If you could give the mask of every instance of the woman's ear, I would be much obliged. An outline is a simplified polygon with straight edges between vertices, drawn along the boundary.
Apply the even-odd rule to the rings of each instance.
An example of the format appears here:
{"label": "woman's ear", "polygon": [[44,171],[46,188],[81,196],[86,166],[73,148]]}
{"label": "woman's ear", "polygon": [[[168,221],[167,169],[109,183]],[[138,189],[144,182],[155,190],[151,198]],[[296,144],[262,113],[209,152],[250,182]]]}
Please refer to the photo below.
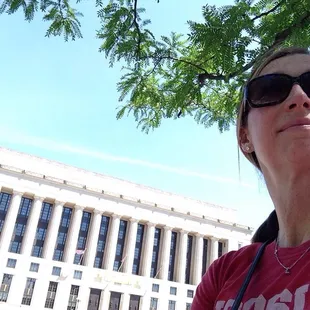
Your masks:
{"label": "woman's ear", "polygon": [[254,151],[252,143],[250,142],[249,133],[247,128],[242,127],[240,128],[239,137],[239,144],[242,150],[246,153],[251,153]]}

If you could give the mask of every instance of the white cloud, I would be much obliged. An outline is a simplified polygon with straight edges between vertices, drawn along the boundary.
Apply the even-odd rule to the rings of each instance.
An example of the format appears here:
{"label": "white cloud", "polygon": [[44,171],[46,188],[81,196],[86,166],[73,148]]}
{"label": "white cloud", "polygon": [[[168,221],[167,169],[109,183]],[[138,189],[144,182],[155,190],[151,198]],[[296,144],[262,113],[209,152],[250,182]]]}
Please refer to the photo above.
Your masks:
{"label": "white cloud", "polygon": [[224,183],[253,189],[257,189],[257,187],[251,184],[245,183],[235,179],[212,175],[182,168],[180,167],[174,167],[154,162],[114,155],[67,144],[39,137],[31,136],[21,133],[13,132],[4,128],[0,128],[0,132],[5,133],[10,132],[9,136],[0,134],[0,141],[15,143],[21,145],[31,146],[42,149],[52,151],[70,153],[104,161],[109,161],[118,162],[130,165],[139,166],[185,176],[195,177],[200,179],[209,180],[220,183]]}

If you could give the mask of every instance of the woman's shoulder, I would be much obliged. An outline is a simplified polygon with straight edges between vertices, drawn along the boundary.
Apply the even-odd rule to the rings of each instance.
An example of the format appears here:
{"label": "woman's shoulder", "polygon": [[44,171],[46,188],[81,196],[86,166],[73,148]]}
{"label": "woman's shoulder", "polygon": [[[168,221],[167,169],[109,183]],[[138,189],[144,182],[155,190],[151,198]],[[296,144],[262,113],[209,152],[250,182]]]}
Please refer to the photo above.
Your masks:
{"label": "woman's shoulder", "polygon": [[216,260],[210,267],[210,271],[216,273],[218,276],[219,283],[220,286],[228,278],[234,273],[238,270],[242,271],[250,266],[258,251],[262,244],[263,243],[254,243],[249,245],[245,246],[238,250],[228,252]]}
{"label": "woman's shoulder", "polygon": [[233,262],[236,260],[247,258],[249,258],[252,262],[253,257],[255,257],[255,256],[262,244],[263,243],[254,243],[243,247],[238,250],[234,250],[227,253],[223,255],[215,261],[219,264],[225,262],[226,265],[227,263],[228,262]]}
{"label": "woman's shoulder", "polygon": [[261,245],[261,243],[255,243],[244,247],[236,251],[231,251],[223,255],[212,263],[203,277],[201,282],[197,288],[196,293],[192,307],[193,310],[212,309],[214,308],[214,302],[217,297],[219,292],[229,278],[241,273],[249,267],[253,260],[257,252]]}

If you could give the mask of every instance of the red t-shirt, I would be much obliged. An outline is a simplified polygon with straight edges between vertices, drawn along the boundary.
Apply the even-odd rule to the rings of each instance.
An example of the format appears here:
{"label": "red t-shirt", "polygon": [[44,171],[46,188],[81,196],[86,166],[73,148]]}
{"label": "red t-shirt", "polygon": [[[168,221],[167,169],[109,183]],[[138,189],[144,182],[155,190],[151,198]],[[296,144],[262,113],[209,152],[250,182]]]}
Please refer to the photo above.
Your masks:
{"label": "red t-shirt", "polygon": [[[278,262],[274,254],[275,243],[273,242],[266,247],[263,255],[252,277],[248,287],[245,293],[239,310],[284,310],[288,309],[301,310],[310,310],[310,251],[294,266],[289,274],[285,274],[285,270]],[[252,262],[261,244],[256,243],[245,247],[237,251],[229,252],[214,262],[208,269],[197,289],[191,309],[192,310],[230,310],[233,303],[244,280]],[[277,255],[285,266],[291,266],[310,246],[310,240],[297,247],[291,248],[280,248]]]}

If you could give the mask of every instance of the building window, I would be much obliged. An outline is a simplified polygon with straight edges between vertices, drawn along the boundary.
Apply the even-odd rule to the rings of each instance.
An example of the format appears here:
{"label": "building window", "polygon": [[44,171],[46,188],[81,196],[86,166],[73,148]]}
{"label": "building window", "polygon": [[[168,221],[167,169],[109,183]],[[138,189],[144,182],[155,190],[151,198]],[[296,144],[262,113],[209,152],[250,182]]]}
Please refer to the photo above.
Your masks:
{"label": "building window", "polygon": [[27,279],[23,296],[22,301],[22,305],[31,305],[31,302],[34,288],[36,280],[37,279],[31,278],[27,278]]}
{"label": "building window", "polygon": [[106,216],[102,216],[101,221],[99,234],[96,252],[96,255],[94,263],[94,267],[97,268],[102,268],[104,254],[109,225],[110,218]]}
{"label": "building window", "polygon": [[110,299],[109,310],[119,310],[121,297],[121,293],[111,291],[111,295]]}
{"label": "building window", "polygon": [[5,220],[7,214],[8,208],[10,204],[11,196],[12,195],[7,193],[1,192],[0,195],[0,236],[1,234]]}
{"label": "building window", "polygon": [[177,295],[177,288],[175,287],[170,287],[170,295]]}
{"label": "building window", "polygon": [[176,254],[177,240],[177,236],[178,236],[177,232],[172,232],[171,239],[170,250],[169,261],[168,278],[169,281],[174,281],[174,276],[175,262]]}
{"label": "building window", "polygon": [[152,286],[152,292],[159,292],[159,284],[157,284],[153,283]]}
{"label": "building window", "polygon": [[42,253],[45,240],[48,226],[51,215],[52,209],[52,204],[45,202],[43,202],[41,211],[39,219],[34,242],[31,255],[35,257],[42,257]]}
{"label": "building window", "polygon": [[59,283],[55,282],[50,281],[49,284],[47,295],[45,303],[45,308],[53,309],[54,304],[57,290],[58,284]]}
{"label": "building window", "polygon": [[161,230],[160,228],[155,228],[154,238],[153,253],[152,257],[151,270],[150,277],[152,278],[156,278],[158,273],[158,262],[160,246]]}
{"label": "building window", "polygon": [[135,310],[139,309],[140,301],[140,296],[136,295],[130,295],[129,310]]}
{"label": "building window", "polygon": [[33,272],[38,272],[39,268],[39,264],[37,263],[31,263],[30,268],[29,270]]}
{"label": "building window", "polygon": [[0,302],[6,302],[7,300],[10,289],[11,284],[13,276],[13,275],[8,274],[4,274],[3,276],[2,283],[0,289]]}
{"label": "building window", "polygon": [[67,236],[71,220],[72,213],[72,209],[67,207],[64,207],[63,209],[60,226],[59,227],[57,239],[54,253],[53,260],[60,261],[62,261],[67,238]]}
{"label": "building window", "polygon": [[76,270],[74,272],[74,278],[77,279],[81,280],[82,278],[82,271]]}
{"label": "building window", "polygon": [[133,266],[132,270],[132,274],[138,275],[140,272],[140,266],[142,249],[143,241],[145,226],[142,224],[138,224],[137,234],[135,247],[134,258]]}
{"label": "building window", "polygon": [[7,263],[7,267],[11,268],[15,268],[16,266],[17,259],[16,261],[16,259],[8,258]]}
{"label": "building window", "polygon": [[120,223],[119,231],[118,236],[116,251],[115,259],[113,269],[115,271],[121,271],[122,266],[124,262],[125,256],[123,259],[123,254],[125,241],[127,226],[128,222],[124,220],[121,220]]}
{"label": "building window", "polygon": [[78,299],[77,299],[79,291],[79,286],[73,285],[71,285],[70,295],[69,298],[67,310],[76,310],[78,305]]}
{"label": "building window", "polygon": [[16,220],[14,229],[9,249],[9,252],[18,253],[20,253],[21,247],[22,242],[28,220],[28,219],[32,204],[32,199],[22,197],[18,213]]}
{"label": "building window", "polygon": [[83,214],[80,227],[77,245],[77,250],[75,254],[74,260],[74,264],[79,264],[80,266],[83,262],[83,259],[86,246],[87,237],[89,229],[91,218],[91,213],[89,212],[83,211]]}
{"label": "building window", "polygon": [[150,306],[150,310],[157,310],[158,304],[158,298],[151,297]]}
{"label": "building window", "polygon": [[99,289],[90,288],[90,293],[89,297],[88,306],[87,310],[99,310],[100,301],[101,295],[101,290]]}
{"label": "building window", "polygon": [[206,272],[207,268],[207,264],[208,250],[208,239],[203,239],[203,254],[202,265],[203,263],[202,270],[202,277]]}
{"label": "building window", "polygon": [[223,255],[223,251],[224,243],[222,242],[218,242],[218,257],[221,257]]}
{"label": "building window", "polygon": [[169,301],[168,306],[168,310],[175,310],[176,306],[176,301],[170,300]]}
{"label": "building window", "polygon": [[189,298],[193,298],[194,294],[194,291],[192,290],[187,290],[187,297]]}
{"label": "building window", "polygon": [[191,278],[191,267],[192,255],[193,241],[193,237],[192,235],[188,235],[187,246],[186,264],[185,281],[186,284],[190,284]]}
{"label": "building window", "polygon": [[52,273],[52,275],[56,276],[60,276],[61,272],[61,267],[53,266]]}
{"label": "building window", "polygon": [[190,310],[192,305],[191,303],[186,303],[186,310]]}

